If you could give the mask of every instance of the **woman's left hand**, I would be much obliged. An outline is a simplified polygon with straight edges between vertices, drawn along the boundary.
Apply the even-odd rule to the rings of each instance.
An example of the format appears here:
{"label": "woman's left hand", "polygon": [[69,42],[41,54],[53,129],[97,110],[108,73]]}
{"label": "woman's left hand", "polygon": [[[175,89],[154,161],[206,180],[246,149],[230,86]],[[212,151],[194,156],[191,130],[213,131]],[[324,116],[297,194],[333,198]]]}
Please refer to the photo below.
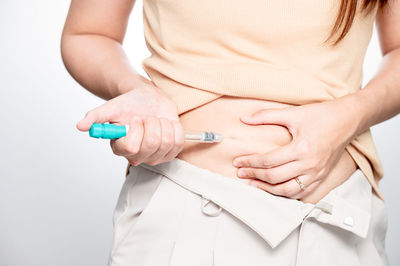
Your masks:
{"label": "woman's left hand", "polygon": [[[262,109],[254,113],[249,118],[241,117],[241,121],[249,125],[272,124],[286,126],[293,138],[290,143],[263,154],[253,154],[236,157],[233,162],[234,166],[238,167],[238,177],[251,179],[250,183],[272,194],[298,199],[313,191],[328,174],[338,161],[348,143],[354,138],[358,127],[357,113],[351,111],[350,107],[338,99],[333,100],[296,106],[291,106],[282,108]],[[306,186],[303,190],[294,178],[297,177]],[[247,175],[240,176],[241,171]]]}

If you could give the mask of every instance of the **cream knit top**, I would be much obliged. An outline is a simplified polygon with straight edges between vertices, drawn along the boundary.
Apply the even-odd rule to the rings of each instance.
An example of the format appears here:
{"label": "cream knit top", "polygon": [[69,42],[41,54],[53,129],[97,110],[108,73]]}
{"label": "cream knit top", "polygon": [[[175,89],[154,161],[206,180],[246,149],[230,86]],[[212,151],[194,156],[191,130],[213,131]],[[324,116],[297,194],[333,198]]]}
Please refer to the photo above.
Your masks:
{"label": "cream knit top", "polygon": [[[143,60],[142,67],[157,87],[161,88],[177,105],[180,114],[225,95],[263,99],[298,105],[335,99],[361,89],[363,60],[370,41],[377,8],[367,15],[360,12],[362,1],[358,1],[358,10],[350,31],[338,45],[332,47],[331,42],[324,42],[328,37],[334,24],[341,0],[250,0],[143,0],[144,37],[151,55]],[[378,189],[378,182],[383,176],[383,170],[369,129],[352,141],[346,148],[364,173],[379,196],[383,198]]]}

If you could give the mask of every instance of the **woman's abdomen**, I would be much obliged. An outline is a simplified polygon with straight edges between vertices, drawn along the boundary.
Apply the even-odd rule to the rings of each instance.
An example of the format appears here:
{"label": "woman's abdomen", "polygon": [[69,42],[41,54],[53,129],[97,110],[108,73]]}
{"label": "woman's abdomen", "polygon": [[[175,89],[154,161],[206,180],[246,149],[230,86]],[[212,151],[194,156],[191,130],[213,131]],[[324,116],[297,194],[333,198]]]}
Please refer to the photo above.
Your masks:
{"label": "woman's abdomen", "polygon": [[228,96],[224,96],[211,102],[191,110],[181,115],[180,120],[185,130],[192,130],[209,131],[221,134],[223,138],[222,142],[214,144],[186,142],[183,150],[177,157],[200,167],[208,169],[230,177],[236,177],[236,168],[232,164],[233,158],[240,155],[256,153],[265,153],[278,146],[283,146],[291,141],[291,135],[285,127],[277,125],[248,125],[240,121],[240,117],[246,114],[250,114],[258,110],[266,108],[281,108],[287,105],[266,101]]}
{"label": "woman's abdomen", "polygon": [[[287,128],[280,125],[248,125],[241,121],[239,117],[250,114],[262,109],[275,108],[284,108],[292,105],[282,103],[264,100],[227,96],[223,96],[215,100],[184,113],[180,115],[180,120],[185,130],[192,130],[209,131],[221,134],[223,138],[222,142],[218,143],[200,143],[186,142],[184,148],[177,157],[199,167],[221,174],[228,177],[238,178],[236,174],[237,168],[232,165],[232,161],[237,156],[256,153],[266,153],[278,147],[286,145],[292,141],[292,137]],[[335,176],[340,175],[344,177],[336,180],[327,180],[326,184],[321,183],[321,188],[314,195],[310,195],[308,202],[317,201],[335,187],[345,181],[345,177],[350,176],[356,168],[356,164],[347,152],[345,151],[335,168],[330,172],[335,172]]]}

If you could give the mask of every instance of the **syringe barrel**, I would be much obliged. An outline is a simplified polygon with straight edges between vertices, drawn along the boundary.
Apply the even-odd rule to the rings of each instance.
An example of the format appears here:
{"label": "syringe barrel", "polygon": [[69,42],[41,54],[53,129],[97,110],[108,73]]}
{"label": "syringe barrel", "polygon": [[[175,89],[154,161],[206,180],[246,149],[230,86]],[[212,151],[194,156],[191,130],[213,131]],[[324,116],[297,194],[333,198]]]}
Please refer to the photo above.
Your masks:
{"label": "syringe barrel", "polygon": [[189,131],[185,131],[185,141],[192,142],[200,142],[209,143],[220,142],[222,139],[222,137],[218,134],[211,132],[197,131],[191,130],[187,130]]}

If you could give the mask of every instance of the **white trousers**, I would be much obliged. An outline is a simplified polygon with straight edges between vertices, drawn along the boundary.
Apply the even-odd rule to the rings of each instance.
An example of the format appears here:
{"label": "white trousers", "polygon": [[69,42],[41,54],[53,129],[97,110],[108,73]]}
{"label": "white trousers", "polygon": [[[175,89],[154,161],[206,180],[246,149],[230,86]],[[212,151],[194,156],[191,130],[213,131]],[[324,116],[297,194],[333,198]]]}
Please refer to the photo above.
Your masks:
{"label": "white trousers", "polygon": [[235,266],[288,265],[306,266],[321,265],[369,265],[373,266],[386,265],[385,239],[387,227],[387,213],[383,201],[376,196],[362,171],[358,168],[347,181],[333,190],[316,204],[312,204],[273,195],[243,182],[237,178],[232,178],[198,167],[176,157],[171,161],[152,166],[144,163],[138,166],[131,166],[120,194],[114,214],[114,239],[109,261],[109,266]]}

